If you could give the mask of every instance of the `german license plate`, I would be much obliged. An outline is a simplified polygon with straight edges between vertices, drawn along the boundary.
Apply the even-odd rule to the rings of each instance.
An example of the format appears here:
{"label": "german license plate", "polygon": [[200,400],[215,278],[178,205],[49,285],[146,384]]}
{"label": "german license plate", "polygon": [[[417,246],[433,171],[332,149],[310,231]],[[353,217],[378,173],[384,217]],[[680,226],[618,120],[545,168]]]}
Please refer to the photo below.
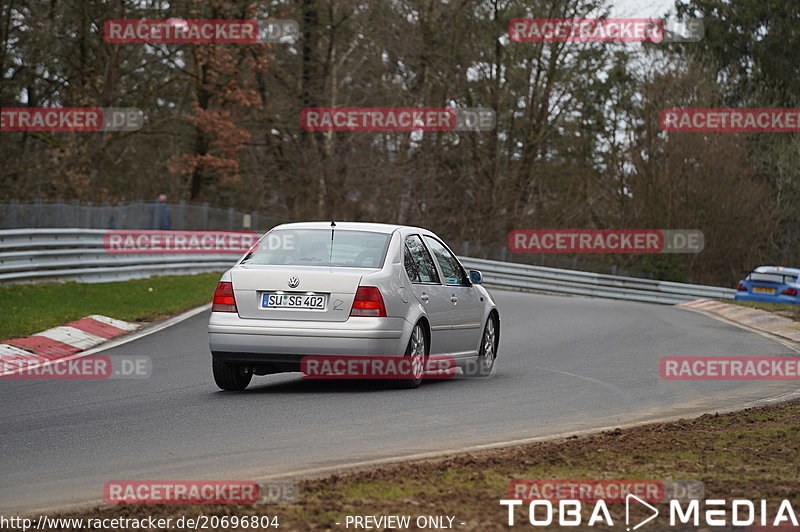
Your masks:
{"label": "german license plate", "polygon": [[752,289],[754,293],[755,292],[771,294],[775,294],[775,288],[760,287],[756,286]]}
{"label": "german license plate", "polygon": [[322,295],[296,294],[285,294],[263,293],[261,305],[264,308],[276,308],[285,309],[287,308],[296,309],[325,310],[326,296]]}

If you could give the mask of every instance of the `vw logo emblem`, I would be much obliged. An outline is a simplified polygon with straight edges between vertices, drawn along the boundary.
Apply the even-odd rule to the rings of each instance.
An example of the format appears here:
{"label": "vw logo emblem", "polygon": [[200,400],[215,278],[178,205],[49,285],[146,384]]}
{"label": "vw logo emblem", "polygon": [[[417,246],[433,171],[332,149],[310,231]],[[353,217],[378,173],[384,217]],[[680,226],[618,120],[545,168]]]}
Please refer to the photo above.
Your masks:
{"label": "vw logo emblem", "polygon": [[290,276],[287,283],[290,288],[295,288],[299,286],[300,282],[299,278],[295,276]]}

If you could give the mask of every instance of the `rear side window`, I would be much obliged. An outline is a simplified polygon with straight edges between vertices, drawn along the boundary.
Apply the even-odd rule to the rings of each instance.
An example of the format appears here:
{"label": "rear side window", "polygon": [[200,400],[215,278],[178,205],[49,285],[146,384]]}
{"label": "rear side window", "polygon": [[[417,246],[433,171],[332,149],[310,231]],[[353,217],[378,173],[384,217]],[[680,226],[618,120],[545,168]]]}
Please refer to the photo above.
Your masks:
{"label": "rear side window", "polygon": [[432,259],[419,236],[415,235],[410,235],[405,238],[404,265],[409,279],[414,283],[432,283],[439,284],[440,281]]}
{"label": "rear side window", "polygon": [[381,268],[383,265],[391,234],[362,231],[334,230],[333,235],[330,229],[287,229],[272,231],[263,237],[258,245],[243,258],[242,264],[352,267]]}
{"label": "rear side window", "polygon": [[441,269],[447,285],[469,285],[466,274],[458,261],[452,253],[439,241],[431,237],[426,235],[425,239]]}

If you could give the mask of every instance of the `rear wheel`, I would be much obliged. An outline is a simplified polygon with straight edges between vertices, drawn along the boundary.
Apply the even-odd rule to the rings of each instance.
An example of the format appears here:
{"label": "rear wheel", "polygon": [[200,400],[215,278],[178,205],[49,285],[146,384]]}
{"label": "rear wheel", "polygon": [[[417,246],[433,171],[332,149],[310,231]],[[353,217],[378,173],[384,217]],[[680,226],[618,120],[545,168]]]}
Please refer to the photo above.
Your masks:
{"label": "rear wheel", "polygon": [[421,324],[417,323],[414,327],[404,356],[410,360],[411,375],[407,378],[397,378],[390,380],[397,388],[416,388],[421,384],[424,374],[427,355],[427,342],[424,330]]}
{"label": "rear wheel", "polygon": [[223,390],[230,391],[240,391],[245,389],[251,381],[252,376],[252,372],[246,369],[244,365],[225,362],[212,357],[212,366],[215,383]]}

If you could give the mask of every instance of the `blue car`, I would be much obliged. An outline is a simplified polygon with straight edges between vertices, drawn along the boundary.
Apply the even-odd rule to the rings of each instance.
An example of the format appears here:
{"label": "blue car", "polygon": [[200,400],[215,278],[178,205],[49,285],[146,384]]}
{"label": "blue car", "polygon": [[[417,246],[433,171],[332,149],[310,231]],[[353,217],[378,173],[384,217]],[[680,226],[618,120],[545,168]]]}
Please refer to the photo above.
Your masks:
{"label": "blue car", "polygon": [[775,266],[760,266],[749,272],[745,279],[738,283],[737,293],[734,299],[738,301],[752,301],[768,303],[789,304],[800,304],[799,292],[800,294],[800,269]]}

